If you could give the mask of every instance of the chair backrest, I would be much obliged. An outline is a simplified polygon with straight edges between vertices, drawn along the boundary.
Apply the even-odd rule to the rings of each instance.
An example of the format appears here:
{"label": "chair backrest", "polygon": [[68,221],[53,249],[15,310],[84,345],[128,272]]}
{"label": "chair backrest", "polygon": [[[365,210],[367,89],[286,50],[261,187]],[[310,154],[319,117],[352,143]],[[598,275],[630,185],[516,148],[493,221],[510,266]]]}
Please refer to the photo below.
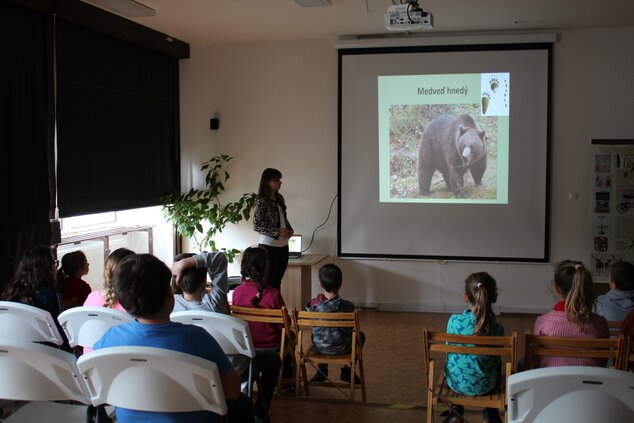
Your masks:
{"label": "chair backrest", "polygon": [[633,378],[631,373],[618,370],[585,366],[561,366],[530,370],[511,375],[508,381],[508,398],[509,422],[518,423],[529,422],[540,423],[564,421],[585,422],[634,422],[634,390],[632,386]]}
{"label": "chair backrest", "polygon": [[615,369],[622,369],[623,365],[623,349],[625,345],[623,334],[613,338],[575,338],[543,336],[533,335],[527,332],[525,340],[525,367],[528,369],[534,368],[537,357],[541,356],[548,357],[567,357],[587,359],[604,359],[606,363],[611,359]]}
{"label": "chair backrest", "polygon": [[34,342],[44,342],[62,345],[64,341],[56,325],[54,320],[49,312],[36,307],[20,303],[7,301],[0,301],[0,337],[2,338]]}
{"label": "chair backrest", "polygon": [[185,311],[173,312],[170,316],[171,321],[195,325],[205,329],[218,343],[226,355],[233,355],[237,354],[244,355],[250,358],[255,358],[255,349],[248,324],[245,320],[219,313],[197,310],[199,311]]}
{"label": "chair backrest", "polygon": [[626,347],[624,348],[623,361],[623,369],[628,371],[634,372],[634,339],[628,337],[625,341]]}
{"label": "chair backrest", "polygon": [[350,312],[339,312],[335,313],[323,312],[317,312],[299,311],[294,309],[294,325],[298,331],[305,328],[322,327],[350,328],[359,333],[360,330],[357,310]]}
{"label": "chair backrest", "polygon": [[48,346],[31,342],[1,338],[0,345],[0,398],[13,400],[32,401],[71,400],[86,404],[90,403],[86,388],[77,368],[75,356],[71,353]]}
{"label": "chair backrest", "polygon": [[198,357],[176,351],[149,347],[112,347],[98,350],[82,356],[77,361],[78,368],[85,380],[92,404],[96,406],[107,404],[118,407],[143,411],[164,412],[185,412],[207,410],[223,416],[228,412],[221,380],[215,363]]}
{"label": "chair backrest", "polygon": [[517,359],[516,352],[517,335],[515,331],[509,336],[495,336],[461,335],[449,334],[442,332],[433,332],[423,328],[424,358],[426,374],[428,370],[427,364],[429,361],[432,353],[450,353],[474,355],[498,356],[506,361],[511,373],[515,372]]}
{"label": "chair backrest", "polygon": [[293,339],[290,334],[290,329],[291,323],[286,306],[283,306],[279,309],[268,309],[253,307],[243,307],[231,305],[230,310],[233,317],[239,318],[248,322],[258,322],[279,324],[283,326],[281,341],[280,352],[281,354],[287,352],[292,354],[294,351],[294,344]]}
{"label": "chair backrest", "polygon": [[58,320],[68,339],[71,347],[78,346],[92,348],[95,342],[97,342],[110,327],[116,326],[126,322],[132,321],[133,317],[127,313],[114,309],[103,307],[83,306],[70,309],[63,312],[58,316]]}
{"label": "chair backrest", "polygon": [[360,329],[358,314],[357,310],[350,312],[319,312],[299,311],[293,308],[293,322],[297,335],[297,345],[301,352],[304,345],[304,339],[311,339],[310,333],[304,334],[305,330],[307,333],[316,327],[341,328],[348,328],[352,330],[351,344],[351,353],[353,357],[362,352],[359,344],[358,346],[358,336]]}
{"label": "chair backrest", "polygon": [[609,331],[611,337],[618,337],[621,331],[622,321],[608,321],[608,325]]}

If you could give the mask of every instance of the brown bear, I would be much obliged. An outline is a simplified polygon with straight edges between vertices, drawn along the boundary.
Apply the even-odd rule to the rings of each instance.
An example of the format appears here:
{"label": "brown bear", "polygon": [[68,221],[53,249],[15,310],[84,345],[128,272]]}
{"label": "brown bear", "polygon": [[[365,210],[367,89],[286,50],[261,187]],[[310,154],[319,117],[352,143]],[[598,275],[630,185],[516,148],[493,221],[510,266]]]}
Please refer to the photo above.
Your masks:
{"label": "brown bear", "polygon": [[457,117],[446,115],[439,116],[432,121],[424,131],[418,146],[418,171],[419,189],[421,195],[429,195],[432,177],[435,170],[440,171],[450,191],[458,198],[464,197],[464,175],[469,169],[477,187],[480,186],[487,164],[487,149],[485,131],[480,129],[470,115],[464,114]]}

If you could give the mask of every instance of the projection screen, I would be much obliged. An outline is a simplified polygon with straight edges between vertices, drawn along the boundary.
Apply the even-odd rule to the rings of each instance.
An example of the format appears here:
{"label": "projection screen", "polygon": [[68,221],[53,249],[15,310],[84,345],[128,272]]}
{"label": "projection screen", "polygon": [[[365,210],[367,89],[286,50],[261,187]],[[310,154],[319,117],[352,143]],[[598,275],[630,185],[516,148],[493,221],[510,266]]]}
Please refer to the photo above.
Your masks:
{"label": "projection screen", "polygon": [[343,49],[339,51],[339,159],[338,254],[342,257],[360,257],[547,262],[549,249],[549,111],[551,43],[489,45]]}

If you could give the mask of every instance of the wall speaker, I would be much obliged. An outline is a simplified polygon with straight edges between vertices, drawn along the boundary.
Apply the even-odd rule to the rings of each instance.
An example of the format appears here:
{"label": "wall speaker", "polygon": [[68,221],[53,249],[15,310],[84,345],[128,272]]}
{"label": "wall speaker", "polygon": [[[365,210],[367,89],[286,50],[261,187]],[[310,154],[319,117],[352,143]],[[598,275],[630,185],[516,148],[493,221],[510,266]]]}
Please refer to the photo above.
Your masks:
{"label": "wall speaker", "polygon": [[213,130],[218,130],[219,128],[219,119],[217,118],[211,118],[210,121],[210,129]]}

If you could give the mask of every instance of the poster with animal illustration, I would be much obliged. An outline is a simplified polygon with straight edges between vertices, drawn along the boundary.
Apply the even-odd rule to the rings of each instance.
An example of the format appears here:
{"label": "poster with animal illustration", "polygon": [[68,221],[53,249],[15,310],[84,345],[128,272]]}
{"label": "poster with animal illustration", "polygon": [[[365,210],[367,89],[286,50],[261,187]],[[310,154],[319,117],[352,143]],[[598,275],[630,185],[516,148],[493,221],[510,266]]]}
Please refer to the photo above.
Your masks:
{"label": "poster with animal illustration", "polygon": [[592,193],[591,197],[592,217],[591,229],[592,235],[590,260],[595,281],[602,282],[608,282],[611,265],[616,261],[623,260],[634,261],[634,140],[592,140]]}

